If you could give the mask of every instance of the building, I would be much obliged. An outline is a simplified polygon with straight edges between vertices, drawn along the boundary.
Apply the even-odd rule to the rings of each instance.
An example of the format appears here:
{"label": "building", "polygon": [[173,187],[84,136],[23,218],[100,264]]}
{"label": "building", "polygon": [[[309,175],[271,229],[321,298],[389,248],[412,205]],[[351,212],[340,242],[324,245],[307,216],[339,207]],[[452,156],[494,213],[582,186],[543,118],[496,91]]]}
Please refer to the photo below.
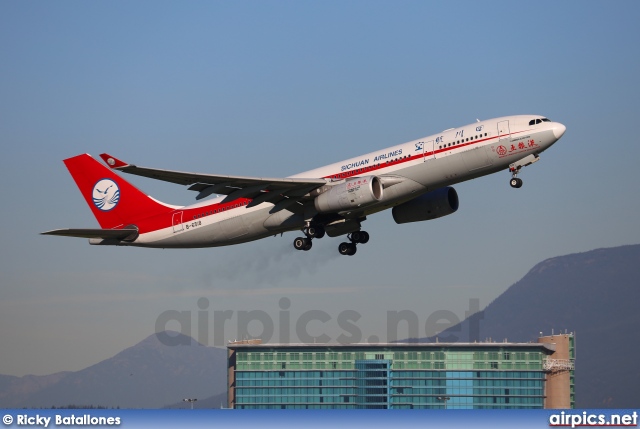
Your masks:
{"label": "building", "polygon": [[575,403],[574,382],[575,343],[573,333],[541,337],[534,343],[485,342],[481,343],[412,343],[328,345],[324,344],[261,344],[259,340],[229,343],[228,348],[228,407],[238,409],[303,409],[307,408],[362,409],[405,409],[409,408],[436,409],[512,409],[573,408]]}

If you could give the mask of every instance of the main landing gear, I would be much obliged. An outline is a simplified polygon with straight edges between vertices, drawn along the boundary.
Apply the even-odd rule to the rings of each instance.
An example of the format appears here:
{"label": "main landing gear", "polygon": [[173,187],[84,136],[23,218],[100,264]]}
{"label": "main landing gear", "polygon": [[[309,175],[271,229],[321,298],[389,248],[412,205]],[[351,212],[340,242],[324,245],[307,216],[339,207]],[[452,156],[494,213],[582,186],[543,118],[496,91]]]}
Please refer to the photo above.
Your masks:
{"label": "main landing gear", "polygon": [[294,241],[294,248],[297,250],[302,250],[307,251],[311,249],[312,247],[312,242],[310,238],[306,237],[297,237]]}
{"label": "main landing gear", "polygon": [[[354,231],[346,235],[350,242],[351,243],[344,242],[339,245],[338,250],[341,255],[348,255],[350,256],[355,254],[357,250],[356,244],[364,244],[368,242],[370,237],[366,231]],[[312,248],[312,238],[322,238],[325,234],[325,229],[319,225],[317,226],[310,226],[304,229],[305,237],[298,237],[295,239],[293,244],[295,249],[300,250],[307,251]]]}
{"label": "main landing gear", "polygon": [[366,244],[369,240],[369,234],[365,231],[355,231],[347,235],[347,237],[352,243],[348,243],[344,242],[340,244],[338,250],[341,255],[347,255],[351,256],[355,254],[357,250],[356,244]]}
{"label": "main landing gear", "polygon": [[294,248],[298,250],[302,250],[307,251],[312,248],[312,238],[320,238],[324,237],[325,233],[324,228],[320,225],[315,226],[310,226],[304,229],[303,231],[307,237],[299,237],[294,240]]}

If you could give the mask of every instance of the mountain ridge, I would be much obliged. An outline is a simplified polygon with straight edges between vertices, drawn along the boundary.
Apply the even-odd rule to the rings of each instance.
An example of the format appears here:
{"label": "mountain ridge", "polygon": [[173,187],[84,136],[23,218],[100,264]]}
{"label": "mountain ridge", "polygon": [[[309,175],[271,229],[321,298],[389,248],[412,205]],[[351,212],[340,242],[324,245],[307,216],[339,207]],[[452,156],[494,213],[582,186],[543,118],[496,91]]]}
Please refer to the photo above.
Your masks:
{"label": "mountain ridge", "polygon": [[[633,371],[635,362],[634,357],[640,353],[640,313],[636,305],[640,300],[640,245],[628,245],[611,248],[603,248],[545,259],[533,267],[522,279],[515,283],[482,310],[454,326],[438,334],[439,338],[455,336],[457,341],[482,340],[489,338],[519,342],[536,341],[540,333],[561,333],[566,329],[575,333],[576,355],[576,406],[586,408],[614,407],[619,408],[635,408],[640,401],[640,371]],[[472,323],[480,326],[478,338],[470,338]],[[436,337],[426,337],[407,341],[434,342]]]}
{"label": "mountain ridge", "polygon": [[226,359],[226,350],[213,347],[206,347],[191,338],[175,332],[164,331],[182,345],[171,346],[163,344],[157,334],[153,334],[131,347],[125,349],[111,357],[81,370],[73,372],[63,372],[45,376],[29,376],[17,377],[0,375],[0,407],[9,408],[31,407],[36,408],[63,407],[69,405],[132,408],[158,408],[171,404],[184,397],[197,397],[204,398],[220,394],[219,386],[226,386],[226,365],[221,365]]}

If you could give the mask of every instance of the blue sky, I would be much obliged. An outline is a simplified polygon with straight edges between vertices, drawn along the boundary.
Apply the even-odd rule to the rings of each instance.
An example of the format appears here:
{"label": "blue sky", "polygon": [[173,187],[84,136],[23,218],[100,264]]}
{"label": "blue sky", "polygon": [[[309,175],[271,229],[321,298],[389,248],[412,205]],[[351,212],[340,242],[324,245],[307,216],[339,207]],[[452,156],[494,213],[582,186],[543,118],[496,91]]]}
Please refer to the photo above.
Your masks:
{"label": "blue sky", "polygon": [[[311,334],[327,333],[333,340],[343,331],[335,321],[347,309],[358,313],[363,342],[373,335],[384,338],[387,311],[411,310],[419,315],[423,336],[427,318],[437,310],[449,310],[462,320],[472,298],[484,307],[541,260],[562,254],[640,242],[636,130],[640,89],[638,2],[412,2],[341,1],[337,2],[0,2],[0,136],[4,161],[0,176],[4,236],[0,249],[0,373],[18,375],[80,369],[112,355],[153,333],[157,319],[167,309],[193,312],[192,335],[197,336],[197,299],[207,297],[211,321],[215,310],[233,310],[224,339],[236,338],[239,311],[263,310],[277,322],[280,298],[289,298],[291,321],[310,309],[330,314],[330,322],[309,324]],[[98,227],[61,160],[86,151],[94,156],[106,151],[129,162],[154,167],[225,174],[282,177],[482,119],[520,113],[542,114],[567,125],[567,134],[535,164],[523,171],[524,188],[510,189],[506,172],[457,185],[461,209],[452,216],[421,224],[395,225],[389,212],[374,215],[364,224],[372,239],[352,258],[337,255],[338,239],[324,238],[309,252],[295,252],[291,244],[295,233],[229,248],[168,251],[148,249],[90,247],[85,241],[37,235],[55,227]],[[131,182],[160,200],[175,204],[191,204],[194,194],[179,186],[130,176]],[[259,335],[261,326],[253,324],[249,332]]]}

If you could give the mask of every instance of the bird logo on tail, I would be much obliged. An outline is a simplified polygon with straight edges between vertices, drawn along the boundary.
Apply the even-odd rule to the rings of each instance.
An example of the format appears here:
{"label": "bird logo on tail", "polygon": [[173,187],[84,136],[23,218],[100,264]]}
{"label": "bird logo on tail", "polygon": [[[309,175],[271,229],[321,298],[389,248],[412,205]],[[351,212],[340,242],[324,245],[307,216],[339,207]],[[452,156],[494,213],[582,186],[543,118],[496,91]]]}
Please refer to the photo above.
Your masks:
{"label": "bird logo on tail", "polygon": [[106,211],[112,210],[118,204],[120,197],[120,191],[118,186],[112,179],[103,179],[94,184],[92,195],[94,204],[99,210]]}

